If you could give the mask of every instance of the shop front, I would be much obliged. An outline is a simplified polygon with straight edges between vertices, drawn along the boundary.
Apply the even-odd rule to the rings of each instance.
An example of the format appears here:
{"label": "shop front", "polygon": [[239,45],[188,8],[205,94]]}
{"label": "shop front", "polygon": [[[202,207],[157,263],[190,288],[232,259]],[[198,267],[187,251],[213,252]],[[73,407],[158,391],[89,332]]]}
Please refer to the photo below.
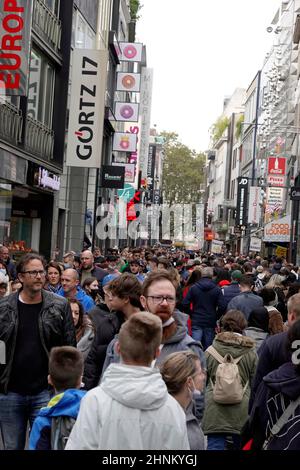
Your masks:
{"label": "shop front", "polygon": [[[51,240],[54,198],[54,191],[59,190],[60,180],[58,175],[51,173],[45,168],[12,155],[10,161],[14,162],[15,168],[19,168],[19,173],[4,172],[0,168],[0,243],[6,245],[9,249],[13,257],[17,260],[22,255],[27,252],[35,251],[42,254],[47,258],[50,258],[51,248]],[[6,175],[6,179],[1,177]]]}

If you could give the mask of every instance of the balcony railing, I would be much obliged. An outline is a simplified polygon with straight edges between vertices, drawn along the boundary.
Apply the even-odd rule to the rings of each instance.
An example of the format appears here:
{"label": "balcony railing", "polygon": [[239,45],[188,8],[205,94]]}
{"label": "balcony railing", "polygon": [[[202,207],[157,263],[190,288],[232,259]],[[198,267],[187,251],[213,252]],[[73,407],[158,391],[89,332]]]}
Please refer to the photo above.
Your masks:
{"label": "balcony railing", "polygon": [[0,137],[1,137],[15,144],[21,143],[22,126],[23,120],[21,112],[17,107],[5,101],[0,100]]}
{"label": "balcony railing", "polygon": [[53,158],[54,138],[54,131],[43,124],[27,116],[26,121],[25,146],[26,150],[36,155],[45,160],[50,160]]}
{"label": "balcony railing", "polygon": [[60,50],[61,32],[61,22],[57,16],[45,5],[42,0],[35,0],[34,4],[33,13],[33,27],[36,32],[56,51]]}

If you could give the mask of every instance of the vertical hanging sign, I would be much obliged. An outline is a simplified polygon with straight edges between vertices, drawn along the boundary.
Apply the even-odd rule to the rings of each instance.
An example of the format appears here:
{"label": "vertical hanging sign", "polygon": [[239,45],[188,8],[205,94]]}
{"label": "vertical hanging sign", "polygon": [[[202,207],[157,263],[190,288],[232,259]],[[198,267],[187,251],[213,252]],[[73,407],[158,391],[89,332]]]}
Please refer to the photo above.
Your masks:
{"label": "vertical hanging sign", "polygon": [[99,168],[101,163],[105,99],[108,52],[103,50],[93,50],[75,49],[73,55],[71,93],[71,99],[69,116],[68,142],[67,149],[67,158],[66,165],[74,167],[80,167]]}
{"label": "vertical hanging sign", "polygon": [[140,107],[140,120],[139,122],[140,126],[139,149],[138,153],[139,157],[139,166],[142,176],[145,180],[147,177],[148,158],[149,144],[149,136],[151,120],[152,86],[153,88],[153,69],[143,67],[141,75],[141,84]]}
{"label": "vertical hanging sign", "polygon": [[248,190],[249,178],[245,177],[238,177],[237,181],[238,181],[237,204],[236,226],[237,225],[242,226],[246,226],[248,221]]}
{"label": "vertical hanging sign", "polygon": [[31,35],[32,0],[1,0],[0,5],[0,95],[19,96],[26,96],[27,92],[29,71],[29,60],[30,56],[29,52]]}

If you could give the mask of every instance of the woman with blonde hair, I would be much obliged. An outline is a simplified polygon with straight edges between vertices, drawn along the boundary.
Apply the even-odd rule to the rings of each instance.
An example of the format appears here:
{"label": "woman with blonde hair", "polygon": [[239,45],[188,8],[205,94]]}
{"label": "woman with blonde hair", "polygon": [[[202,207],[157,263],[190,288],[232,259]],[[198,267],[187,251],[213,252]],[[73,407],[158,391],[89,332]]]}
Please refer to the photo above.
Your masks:
{"label": "woman with blonde hair", "polygon": [[199,358],[194,352],[188,350],[172,353],[166,358],[160,366],[160,371],[169,393],[175,398],[184,410],[186,414],[186,420],[189,444],[191,450],[205,450],[205,440],[198,416],[193,397],[202,392],[205,379],[205,372],[202,370]]}
{"label": "woman with blonde hair", "polygon": [[275,292],[277,296],[277,301],[276,305],[274,305],[281,314],[284,322],[285,321],[287,320],[287,309],[285,300],[284,287],[283,282],[285,279],[285,277],[278,274],[273,274],[268,282],[265,286],[265,288],[273,289]]}

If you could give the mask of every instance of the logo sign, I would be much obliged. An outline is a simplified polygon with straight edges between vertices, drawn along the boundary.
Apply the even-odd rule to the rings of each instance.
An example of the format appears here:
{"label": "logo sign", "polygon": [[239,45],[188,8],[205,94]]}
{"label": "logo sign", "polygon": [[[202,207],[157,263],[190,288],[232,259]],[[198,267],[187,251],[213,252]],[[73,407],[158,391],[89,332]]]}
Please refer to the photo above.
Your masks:
{"label": "logo sign", "polygon": [[223,243],[222,241],[216,240],[212,240],[211,245],[211,252],[216,254],[220,254],[222,253]]}
{"label": "logo sign", "polygon": [[261,251],[262,241],[260,238],[256,237],[251,237],[250,240],[250,246],[249,250],[255,252],[259,252]]}
{"label": "logo sign", "polygon": [[138,121],[139,111],[139,104],[135,103],[120,102],[116,102],[115,105],[115,117],[116,121],[136,122]]}
{"label": "logo sign", "polygon": [[60,177],[57,175],[48,171],[47,169],[41,167],[40,166],[37,174],[35,178],[35,185],[42,188],[50,189],[55,191],[59,191],[60,189]]}
{"label": "logo sign", "polygon": [[135,192],[135,188],[130,184],[125,184],[123,189],[119,189],[117,192],[119,198],[124,200],[125,202],[129,202],[134,196]]}
{"label": "logo sign", "polygon": [[236,225],[244,226],[247,224],[248,200],[248,190],[249,178],[240,176],[242,177],[238,177],[238,183],[237,202],[236,221]]}
{"label": "logo sign", "polygon": [[292,187],[290,191],[290,199],[292,200],[296,200],[296,201],[300,200],[300,187]]}
{"label": "logo sign", "polygon": [[260,215],[260,208],[259,204],[260,200],[260,187],[250,187],[249,198],[248,220],[248,223],[253,224],[257,224],[259,223]]}
{"label": "logo sign", "polygon": [[272,186],[283,187],[285,186],[285,176],[278,176],[268,175],[267,180],[268,185]]}
{"label": "logo sign", "polygon": [[122,189],[124,186],[125,169],[124,166],[103,166],[102,169],[102,173],[101,186],[104,188],[109,188]]}
{"label": "logo sign", "polygon": [[285,217],[269,223],[264,226],[264,242],[290,242],[290,237],[291,223],[290,216],[285,216]]}
{"label": "logo sign", "polygon": [[103,50],[94,50],[74,49],[73,54],[72,75],[71,96],[67,152],[67,158],[66,162],[68,166],[77,167],[99,168],[101,163],[105,98],[108,52]]}
{"label": "logo sign", "polygon": [[146,178],[147,176],[148,152],[149,148],[149,135],[151,119],[152,94],[153,82],[153,69],[149,68],[143,67],[141,77],[141,89],[140,102],[142,103],[141,107],[140,120],[140,125],[139,152],[138,151],[139,159],[139,167],[142,173],[142,177]]}
{"label": "logo sign", "polygon": [[125,72],[121,72],[117,73],[117,91],[138,92],[140,91],[140,84],[141,78],[140,74],[134,73]]}
{"label": "logo sign", "polygon": [[114,134],[113,145],[113,151],[126,152],[136,152],[137,146],[137,136],[136,134],[128,133],[116,133]]}
{"label": "logo sign", "polygon": [[124,179],[125,183],[133,183],[135,180],[135,171],[136,165],[132,164],[130,164],[124,163],[126,164],[120,163],[113,163],[113,166],[125,167],[125,175]]}
{"label": "logo sign", "polygon": [[154,190],[153,193],[153,203],[157,205],[157,204],[161,204],[162,203],[161,190]]}
{"label": "logo sign", "polygon": [[142,60],[142,54],[143,44],[141,43],[136,43],[120,42],[121,55],[119,57],[119,61],[134,62],[141,62]]}
{"label": "logo sign", "polygon": [[156,149],[156,145],[150,143],[148,153],[147,173],[147,188],[150,193],[152,193],[153,189],[154,177],[155,169]]}
{"label": "logo sign", "polygon": [[31,30],[32,4],[32,0],[2,0],[0,6],[0,42],[1,46],[0,51],[0,95],[23,96],[27,96],[27,90],[29,71],[29,53]]}
{"label": "logo sign", "polygon": [[271,175],[279,175],[284,176],[286,173],[286,158],[280,157],[269,157],[268,160],[268,174]]}

